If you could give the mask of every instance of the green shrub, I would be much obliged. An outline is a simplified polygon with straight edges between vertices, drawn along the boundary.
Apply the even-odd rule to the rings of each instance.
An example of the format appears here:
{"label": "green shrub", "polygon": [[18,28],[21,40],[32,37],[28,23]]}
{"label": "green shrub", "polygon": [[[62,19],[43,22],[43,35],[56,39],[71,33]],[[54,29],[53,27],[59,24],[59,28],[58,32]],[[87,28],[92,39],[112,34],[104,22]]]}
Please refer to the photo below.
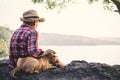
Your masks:
{"label": "green shrub", "polygon": [[8,28],[0,26],[0,58],[3,57],[9,56],[8,55],[9,51],[8,53],[9,47],[9,43],[11,36],[13,32],[13,31]]}

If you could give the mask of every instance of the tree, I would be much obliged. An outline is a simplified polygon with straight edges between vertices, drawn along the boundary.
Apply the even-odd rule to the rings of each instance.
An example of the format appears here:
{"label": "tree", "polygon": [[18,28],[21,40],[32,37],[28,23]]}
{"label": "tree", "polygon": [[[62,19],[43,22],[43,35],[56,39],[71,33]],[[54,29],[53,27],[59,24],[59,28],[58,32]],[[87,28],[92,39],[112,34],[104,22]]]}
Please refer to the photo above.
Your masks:
{"label": "tree", "polygon": [[9,56],[8,55],[9,43],[10,42],[3,40],[1,37],[0,40],[0,58],[3,57]]}
{"label": "tree", "polygon": [[[61,8],[65,7],[68,3],[75,3],[80,0],[32,0],[32,2],[36,4],[37,3],[43,4],[46,8],[46,9],[50,9]],[[117,7],[117,8],[118,9],[113,11],[118,12],[119,12],[120,15],[120,0],[87,0],[89,4],[100,1],[102,1],[103,4],[105,4],[104,8],[107,8],[109,10],[113,10],[113,6],[110,5],[113,4]]]}
{"label": "tree", "polygon": [[12,35],[13,31],[8,28],[1,26],[0,27],[0,58],[3,57],[4,57],[8,56],[9,44],[10,39]]}
{"label": "tree", "polygon": [[116,11],[119,12],[120,15],[120,0],[112,0],[112,1],[116,6],[118,10]]}

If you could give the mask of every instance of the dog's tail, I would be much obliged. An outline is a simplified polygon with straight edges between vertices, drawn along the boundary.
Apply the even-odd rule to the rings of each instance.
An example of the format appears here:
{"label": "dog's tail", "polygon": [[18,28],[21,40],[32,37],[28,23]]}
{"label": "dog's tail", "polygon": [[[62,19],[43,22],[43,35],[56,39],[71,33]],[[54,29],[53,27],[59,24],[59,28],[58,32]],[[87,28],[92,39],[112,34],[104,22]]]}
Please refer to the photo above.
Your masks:
{"label": "dog's tail", "polygon": [[22,58],[19,58],[17,64],[17,65],[10,73],[10,75],[11,77],[16,79],[15,75],[14,74],[21,69],[22,69],[22,66],[20,66],[22,62]]}
{"label": "dog's tail", "polygon": [[21,69],[23,67],[20,66],[15,67],[10,73],[10,76],[15,79],[16,79],[15,73]]}

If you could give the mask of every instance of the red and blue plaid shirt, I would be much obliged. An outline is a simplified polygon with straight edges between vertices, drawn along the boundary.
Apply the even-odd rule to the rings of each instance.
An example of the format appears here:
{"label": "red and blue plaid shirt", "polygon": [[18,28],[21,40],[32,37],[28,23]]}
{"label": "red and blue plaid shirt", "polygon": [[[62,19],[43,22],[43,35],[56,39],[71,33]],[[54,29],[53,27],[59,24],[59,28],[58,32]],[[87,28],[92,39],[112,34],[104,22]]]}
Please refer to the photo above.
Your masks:
{"label": "red and blue plaid shirt", "polygon": [[30,27],[30,26],[23,24],[24,25],[20,25],[22,26],[14,32],[11,38],[10,44],[9,55],[9,64],[8,66],[13,69],[16,65],[17,61],[19,57],[25,57],[30,56],[37,57],[42,55],[44,51],[42,49],[38,49],[38,32]]}

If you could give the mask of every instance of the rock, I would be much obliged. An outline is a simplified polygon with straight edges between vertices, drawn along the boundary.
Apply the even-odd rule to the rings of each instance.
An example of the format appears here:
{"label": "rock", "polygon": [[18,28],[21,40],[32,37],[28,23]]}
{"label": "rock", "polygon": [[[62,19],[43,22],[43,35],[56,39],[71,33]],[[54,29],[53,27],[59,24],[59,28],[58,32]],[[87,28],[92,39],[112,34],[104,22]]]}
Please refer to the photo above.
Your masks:
{"label": "rock", "polygon": [[[28,74],[21,71],[17,72],[16,73],[17,80],[120,80],[120,65],[115,65],[111,66],[106,64],[98,63],[89,63],[85,61],[81,61],[77,60],[79,61],[73,61],[69,64],[63,68],[61,68],[51,69],[47,71],[43,71],[37,74]],[[12,80],[9,75],[9,71],[7,63],[7,60],[4,60],[0,61],[0,80]]]}

